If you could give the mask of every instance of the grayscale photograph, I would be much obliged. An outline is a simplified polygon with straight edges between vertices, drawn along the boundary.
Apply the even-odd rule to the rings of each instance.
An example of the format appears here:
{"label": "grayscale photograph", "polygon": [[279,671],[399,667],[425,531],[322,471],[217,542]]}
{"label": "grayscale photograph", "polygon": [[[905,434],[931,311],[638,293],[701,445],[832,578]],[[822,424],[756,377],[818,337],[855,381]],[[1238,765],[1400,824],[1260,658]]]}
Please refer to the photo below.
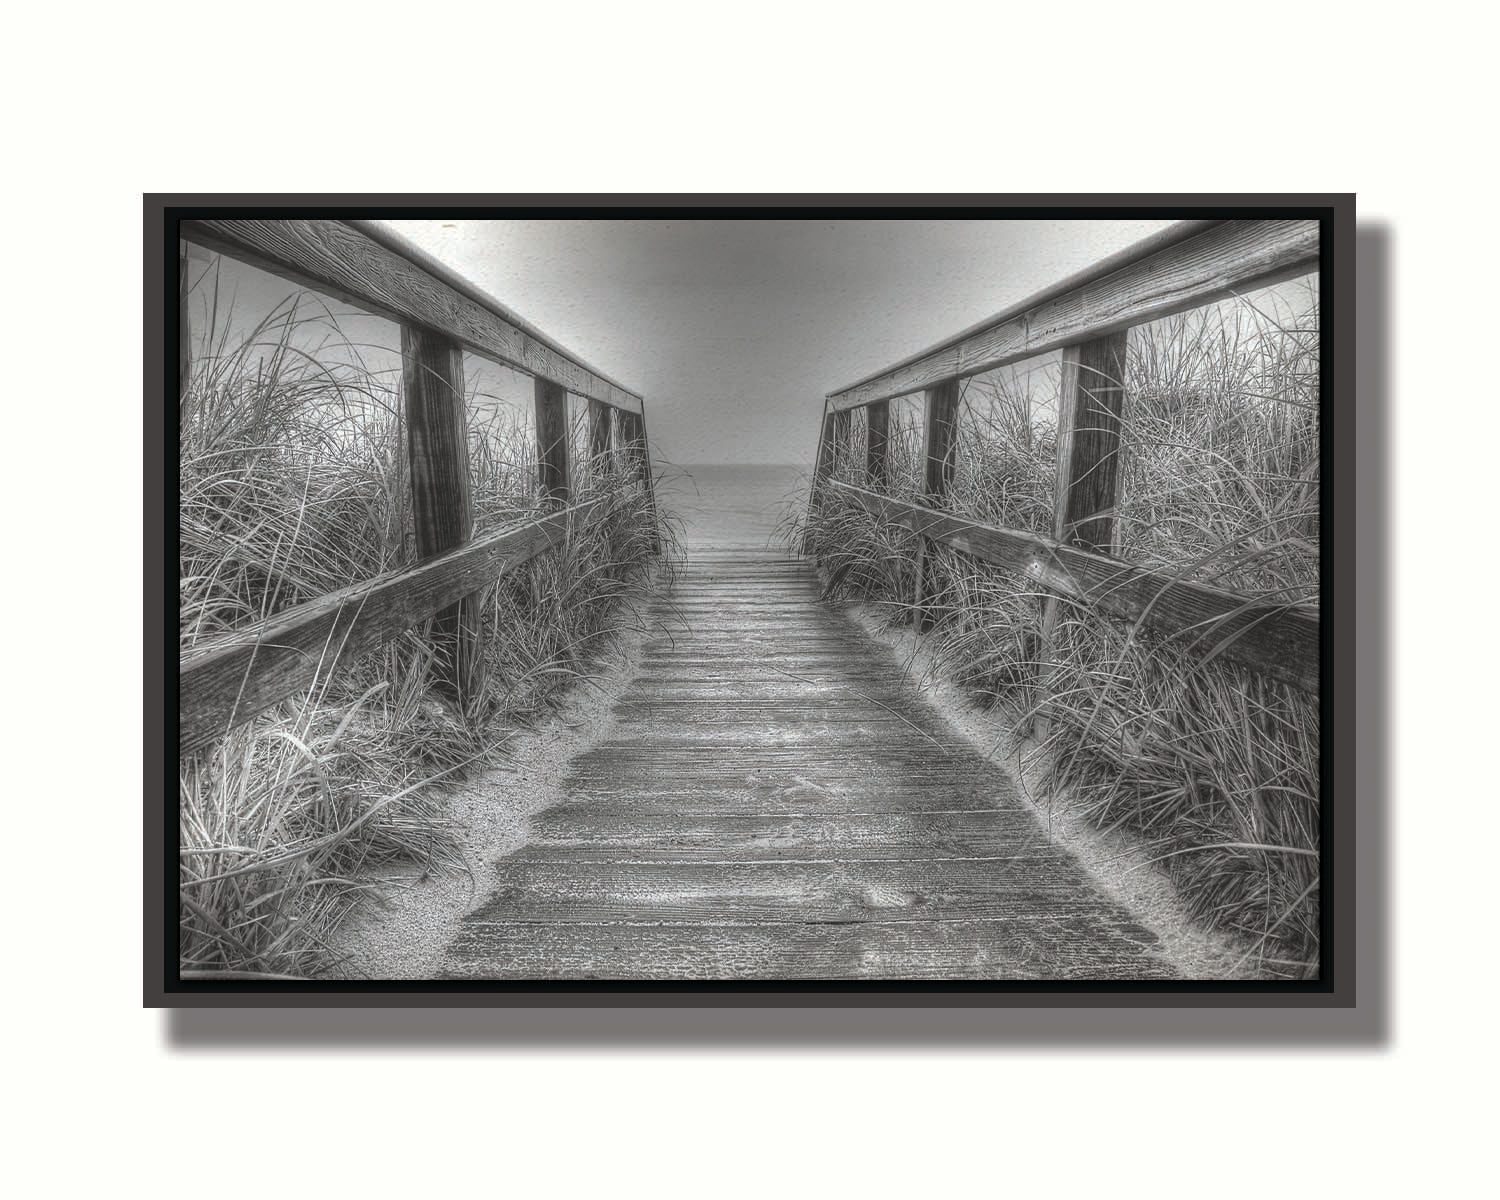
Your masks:
{"label": "grayscale photograph", "polygon": [[246,211],[208,206],[167,211],[166,353],[179,398],[176,850],[163,883],[179,984],[353,989],[396,980],[437,990],[548,984],[1035,985],[1157,988],[1326,982],[1323,561],[1330,207],[1271,206],[1245,217],[1188,208],[817,210],[551,211]]}

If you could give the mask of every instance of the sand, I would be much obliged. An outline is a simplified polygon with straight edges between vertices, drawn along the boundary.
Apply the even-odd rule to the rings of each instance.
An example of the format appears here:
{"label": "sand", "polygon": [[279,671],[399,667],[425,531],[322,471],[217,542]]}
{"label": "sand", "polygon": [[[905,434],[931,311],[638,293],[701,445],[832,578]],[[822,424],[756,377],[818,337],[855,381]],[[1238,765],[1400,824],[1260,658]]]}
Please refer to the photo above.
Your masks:
{"label": "sand", "polygon": [[882,618],[869,606],[849,605],[843,610],[878,647],[902,662],[913,689],[941,712],[946,721],[981,753],[1007,770],[1055,843],[1069,849],[1104,893],[1119,903],[1161,940],[1165,956],[1190,979],[1258,978],[1252,962],[1239,963],[1248,947],[1193,920],[1164,871],[1151,861],[1149,851],[1140,839],[1121,829],[1106,833],[1069,809],[1067,794],[1049,796],[1041,783],[1043,772],[1035,743],[1011,729],[1002,711],[982,709],[960,688],[942,675],[925,640],[909,628],[887,629]]}
{"label": "sand", "polygon": [[[593,686],[576,685],[563,695],[561,706],[537,727],[514,734],[507,763],[447,789],[451,816],[465,832],[461,844],[467,870],[457,875],[432,875],[415,866],[405,870],[387,869],[368,879],[371,893],[332,937],[329,949],[344,962],[336,977],[403,980],[435,978],[463,916],[484,901],[495,861],[526,845],[530,818],[560,802],[568,763],[607,736],[613,721],[612,703],[630,682],[646,631],[622,635],[615,659]],[[1065,797],[1046,798],[1040,792],[1033,744],[1009,731],[998,714],[981,710],[937,672],[930,653],[912,631],[883,629],[877,614],[866,608],[851,605],[844,612],[871,641],[871,652],[889,654],[906,668],[912,689],[936,707],[956,731],[1013,776],[1053,840],[1073,853],[1100,888],[1160,938],[1167,957],[1190,979],[1254,977],[1249,965],[1233,970],[1244,949],[1193,922],[1164,873],[1152,864],[1139,841],[1120,830],[1106,835],[1068,810]]]}
{"label": "sand", "polygon": [[634,630],[619,634],[614,654],[590,685],[577,684],[562,692],[559,707],[531,728],[514,731],[506,753],[509,761],[446,788],[449,815],[460,830],[465,870],[454,874],[431,874],[421,867],[385,868],[360,881],[370,890],[329,939],[328,950],[342,964],[327,977],[384,980],[434,979],[440,972],[443,956],[464,915],[484,900],[493,864],[526,845],[530,817],[559,803],[568,762],[603,739],[613,721],[613,702],[630,680],[648,631]]}

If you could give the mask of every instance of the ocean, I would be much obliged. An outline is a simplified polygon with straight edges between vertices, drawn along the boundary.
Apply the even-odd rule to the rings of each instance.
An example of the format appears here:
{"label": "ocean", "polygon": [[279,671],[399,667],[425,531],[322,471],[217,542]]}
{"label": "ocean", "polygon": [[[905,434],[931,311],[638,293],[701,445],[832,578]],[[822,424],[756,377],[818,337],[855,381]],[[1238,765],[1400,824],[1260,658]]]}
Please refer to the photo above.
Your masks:
{"label": "ocean", "polygon": [[786,549],[791,522],[806,509],[810,476],[806,468],[795,465],[698,464],[689,466],[660,468],[656,483],[659,507],[681,519],[685,546],[690,557],[697,548]]}

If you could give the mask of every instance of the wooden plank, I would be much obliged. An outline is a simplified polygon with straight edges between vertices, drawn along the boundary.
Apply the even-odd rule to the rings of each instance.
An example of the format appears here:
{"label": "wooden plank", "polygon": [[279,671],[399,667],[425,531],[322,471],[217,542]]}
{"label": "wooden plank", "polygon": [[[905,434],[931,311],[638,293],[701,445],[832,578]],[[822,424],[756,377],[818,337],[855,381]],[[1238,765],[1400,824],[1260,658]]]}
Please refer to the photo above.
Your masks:
{"label": "wooden plank", "polygon": [[835,447],[835,426],[834,413],[825,411],[821,425],[815,469],[815,481],[827,478],[833,471]]}
{"label": "wooden plank", "polygon": [[[401,326],[404,395],[416,548],[419,560],[430,561],[468,541],[474,532],[466,421],[462,347],[448,337],[417,326]],[[437,661],[437,681],[464,708],[483,692],[483,658],[479,645],[480,619],[476,596],[462,597],[433,616],[432,638]]]}
{"label": "wooden plank", "polygon": [[1160,956],[1158,939],[1125,915],[1041,911],[985,919],[872,920],[848,923],[535,923],[468,920],[449,953],[441,979],[767,980],[1074,980],[1079,981],[1181,979],[1181,974]]}
{"label": "wooden plank", "polygon": [[1138,567],[1076,549],[1029,533],[989,526],[833,481],[831,486],[872,513],[989,562],[1014,570],[1043,586],[1075,598],[1125,620],[1138,621],[1205,654],[1217,653],[1276,679],[1315,692],[1320,683],[1320,621],[1316,610],[1307,605],[1283,605],[1254,601],[1203,584],[1178,580],[1168,573]]}
{"label": "wooden plank", "polygon": [[416,323],[451,337],[467,349],[558,384],[575,393],[600,400],[622,410],[641,412],[642,398],[602,374],[466,283],[387,232],[376,238],[366,229],[337,220],[207,220],[181,221],[181,235],[195,243],[265,269],[300,284],[326,292],[403,323]]}
{"label": "wooden plank", "polygon": [[956,463],[956,439],[959,380],[944,381],[928,389],[925,398],[925,412],[923,450],[924,472],[924,492],[930,504],[941,504],[948,494]]}
{"label": "wooden plank", "polygon": [[634,473],[643,479],[647,470],[645,433],[643,419],[639,414],[622,410],[620,417],[620,432],[623,452]]}
{"label": "wooden plank", "polygon": [[837,858],[839,869],[830,871],[828,861],[677,862],[604,863],[596,862],[534,862],[515,855],[498,863],[493,879],[496,897],[474,911],[472,921],[588,922],[645,920],[723,922],[788,919],[803,923],[854,922],[938,914],[950,918],[1001,918],[1065,907],[1082,899],[1091,906],[1098,903],[1076,862],[1039,844],[1033,858],[951,859],[923,856],[901,861]]}
{"label": "wooden plank", "polygon": [[591,398],[588,402],[589,416],[589,439],[590,457],[597,461],[605,459],[609,456],[611,450],[613,417],[613,410],[602,402]]}
{"label": "wooden plank", "polygon": [[825,403],[825,410],[821,423],[813,478],[809,491],[807,517],[805,522],[801,550],[803,556],[812,556],[815,550],[814,528],[820,508],[822,482],[829,478],[833,470],[835,445],[834,436],[834,416]]}
{"label": "wooden plank", "polygon": [[865,479],[874,490],[883,487],[887,478],[889,431],[889,402],[879,401],[867,406]]}
{"label": "wooden plank", "polygon": [[316,678],[356,658],[484,586],[504,572],[563,541],[568,520],[582,520],[619,499],[602,498],[515,528],[495,532],[428,562],[335,592],[291,609],[193,652],[181,661],[179,672],[179,748],[182,755],[202,748],[227,731],[313,683]]}
{"label": "wooden plank", "polygon": [[1026,835],[1017,836],[1017,820],[1025,820],[1029,834],[1034,822],[1018,810],[972,810],[957,812],[903,812],[858,816],[830,813],[800,815],[640,814],[618,806],[602,812],[599,806],[555,808],[531,820],[530,859],[538,862],[563,850],[571,859],[687,861],[736,857],[799,859],[827,858],[831,848],[858,859],[909,859],[918,851],[949,857],[999,857],[1014,853]]}
{"label": "wooden plank", "polygon": [[852,412],[846,411],[833,414],[833,433],[832,444],[833,450],[831,470],[835,475],[841,471],[847,469],[853,451],[852,438]]}
{"label": "wooden plank", "polygon": [[570,448],[566,390],[554,382],[539,377],[534,380],[535,416],[540,494],[545,504],[560,506],[567,504],[571,491]]}
{"label": "wooden plank", "polygon": [[1089,342],[1064,348],[1062,359],[1054,532],[1056,539],[1104,555],[1113,554],[1115,521],[1112,513],[1117,504],[1121,456],[1121,425],[1125,395],[1124,383],[1128,333],[1121,331]]}
{"label": "wooden plank", "polygon": [[1319,224],[1310,220],[1249,220],[1194,225],[1191,236],[1143,254],[1130,250],[1092,270],[1041,293],[936,346],[856,383],[829,393],[828,404],[837,411],[917,392],[940,380],[966,377],[1074,343],[1083,342],[1316,270],[1319,263]]}
{"label": "wooden plank", "polygon": [[[923,469],[924,493],[930,506],[942,506],[946,500],[956,464],[957,414],[960,384],[957,379],[944,381],[927,390],[924,399]],[[934,624],[930,608],[925,602],[930,595],[931,555],[926,539],[919,536],[914,576],[913,606],[919,631],[926,631]]]}
{"label": "wooden plank", "polygon": [[[1056,540],[1104,555],[1113,555],[1121,460],[1121,424],[1123,414],[1128,331],[1121,331],[1062,349],[1053,531]],[[1049,595],[1041,606],[1038,640],[1038,664],[1033,699],[1033,736],[1044,741],[1049,729],[1043,705],[1050,694],[1059,599]]]}
{"label": "wooden plank", "polygon": [[[1100,890],[1072,856],[1055,842],[1007,773],[949,726],[889,655],[874,654],[860,629],[818,599],[815,586],[788,587],[787,564],[762,552],[710,567],[690,558],[678,586],[695,594],[687,619],[663,637],[615,702],[608,730],[593,747],[571,760],[558,792],[563,802],[532,819],[530,845],[493,863],[479,904],[445,954],[446,972],[466,978],[1169,978],[1157,939]],[[652,622],[677,612],[674,595],[653,601]],[[733,663],[720,679],[707,679],[702,662]],[[811,568],[791,563],[811,586]]]}

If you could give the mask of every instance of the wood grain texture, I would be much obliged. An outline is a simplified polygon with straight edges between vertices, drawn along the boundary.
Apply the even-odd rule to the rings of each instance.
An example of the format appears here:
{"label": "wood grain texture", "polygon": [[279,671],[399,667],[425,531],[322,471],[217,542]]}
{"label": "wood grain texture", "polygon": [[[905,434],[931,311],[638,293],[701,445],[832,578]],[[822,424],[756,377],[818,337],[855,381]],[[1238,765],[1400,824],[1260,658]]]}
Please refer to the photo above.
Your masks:
{"label": "wood grain texture", "polygon": [[532,819],[528,846],[496,862],[486,891],[445,953],[444,975],[479,979],[691,979],[1174,978],[1155,936],[1098,891],[1072,856],[1052,841],[1007,774],[974,751],[920,695],[901,670],[838,611],[820,602],[820,585],[808,565],[765,551],[695,549],[671,594],[655,602],[638,670],[617,699],[605,738],[569,762],[560,804]]}
{"label": "wood grain texture", "polygon": [[835,421],[833,412],[825,411],[820,427],[820,432],[815,469],[815,479],[825,479],[833,469],[835,442]]}
{"label": "wood grain texture", "polygon": [[567,394],[564,388],[546,379],[534,379],[535,422],[540,493],[545,503],[560,506],[567,504],[571,491],[570,441],[568,434]]}
{"label": "wood grain texture", "polygon": [[924,433],[922,454],[924,466],[924,492],[930,503],[939,504],[947,496],[956,464],[956,438],[959,385],[958,380],[948,380],[927,390],[924,403]]}
{"label": "wood grain texture", "polygon": [[[958,380],[948,380],[928,389],[924,395],[923,486],[927,503],[936,507],[944,505],[956,466],[956,448],[957,419],[960,384]],[[924,602],[932,592],[930,579],[931,565],[930,549],[925,538],[918,537],[914,574],[913,606],[918,630],[926,632],[933,624],[932,611]]]}
{"label": "wood grain texture", "polygon": [[[462,349],[453,339],[416,326],[401,326],[403,381],[415,539],[418,557],[427,562],[469,540],[474,527],[469,467]],[[434,615],[432,634],[439,683],[462,705],[483,692],[483,659],[478,640],[480,622],[475,597],[466,596]]]}
{"label": "wood grain texture", "polygon": [[592,399],[588,400],[589,421],[589,451],[591,458],[598,460],[607,458],[611,451],[613,418],[611,408],[598,400]]}
{"label": "wood grain texture", "polygon": [[754,923],[495,923],[470,925],[451,949],[441,979],[495,979],[497,962],[505,963],[505,976],[518,979],[671,980],[1169,980],[1181,977],[1157,952],[1156,938],[1127,918],[1094,915],[1083,917],[1041,911],[980,920],[864,920],[840,924],[765,921]]}
{"label": "wood grain texture", "polygon": [[960,379],[1074,343],[1083,342],[1318,269],[1319,225],[1311,220],[1225,221],[1057,294],[1050,288],[1045,298],[1002,313],[983,324],[879,374],[829,394],[828,404],[837,411],[914,393],[945,379]]}
{"label": "wood grain texture", "polygon": [[224,733],[312,683],[322,673],[331,672],[492,582],[498,575],[563,541],[569,521],[584,521],[626,500],[626,495],[596,500],[518,527],[493,533],[430,561],[359,584],[286,611],[186,656],[179,667],[179,751],[183,755],[203,748]]}
{"label": "wood grain texture", "polygon": [[867,406],[865,478],[870,487],[878,489],[883,486],[887,477],[889,434],[889,402],[880,401]]}
{"label": "wood grain texture", "polygon": [[621,447],[636,474],[644,479],[648,467],[644,423],[643,418],[638,414],[622,410],[620,417]]}
{"label": "wood grain texture", "polygon": [[1063,348],[1061,368],[1054,535],[1058,540],[1100,554],[1112,554],[1121,463],[1121,426],[1125,393],[1127,335],[1123,330],[1089,342]]}
{"label": "wood grain texture", "polygon": [[1084,602],[1114,616],[1141,623],[1204,654],[1217,653],[1281,681],[1314,692],[1320,686],[1320,615],[1311,607],[1250,602],[1231,593],[1076,549],[1026,532],[997,528],[830,480],[830,486],[874,514],[991,563],[1019,572],[1042,586]]}
{"label": "wood grain texture", "polygon": [[182,237],[404,323],[415,323],[450,336],[466,349],[558,384],[575,393],[636,413],[642,411],[641,397],[611,381],[495,304],[483,304],[350,224],[334,220],[206,220],[181,222]]}
{"label": "wood grain texture", "polygon": [[808,507],[800,551],[805,555],[811,555],[815,552],[814,530],[818,509],[821,502],[821,483],[831,475],[834,463],[834,415],[825,404],[824,414],[821,422],[812,484],[809,490]]}
{"label": "wood grain texture", "polygon": [[853,453],[853,444],[852,433],[853,415],[851,411],[833,413],[832,438],[832,470],[837,473],[848,469]]}

